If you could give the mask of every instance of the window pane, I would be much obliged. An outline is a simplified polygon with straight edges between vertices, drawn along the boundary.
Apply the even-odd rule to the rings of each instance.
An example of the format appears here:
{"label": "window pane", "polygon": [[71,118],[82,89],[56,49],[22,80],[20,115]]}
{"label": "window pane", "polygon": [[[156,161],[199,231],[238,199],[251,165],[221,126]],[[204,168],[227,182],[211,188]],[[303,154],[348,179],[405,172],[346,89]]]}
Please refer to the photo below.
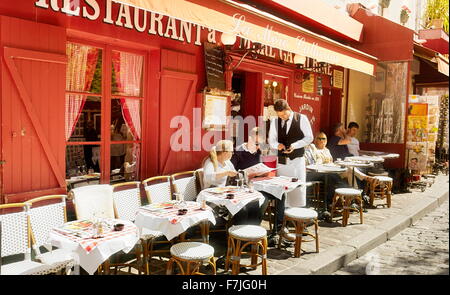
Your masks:
{"label": "window pane", "polygon": [[113,99],[111,102],[111,140],[113,141],[136,140],[140,140],[141,136],[141,101],[138,99],[122,99]]}
{"label": "window pane", "polygon": [[92,96],[78,95],[66,94],[65,126],[66,136],[66,140],[73,142],[96,141],[100,141],[101,121],[101,98]]}
{"label": "window pane", "polygon": [[78,145],[74,146],[66,146],[66,182],[69,189],[90,184],[98,184],[100,179],[100,145]]}
{"label": "window pane", "polygon": [[71,43],[67,43],[66,50],[68,61],[66,72],[66,91],[82,92],[101,93],[102,54],[101,49],[85,45]]}
{"label": "window pane", "polygon": [[140,144],[131,143],[127,144],[111,144],[111,182],[129,181],[138,179],[139,164],[140,154]]}
{"label": "window pane", "polygon": [[273,105],[276,100],[283,98],[282,95],[282,91],[283,85],[281,82],[270,80],[264,80],[264,106],[266,106]]}
{"label": "window pane", "polygon": [[142,85],[143,65],[144,57],[139,55],[132,54],[127,52],[113,51],[112,54],[112,94],[118,95],[122,95],[140,97],[142,96]]}

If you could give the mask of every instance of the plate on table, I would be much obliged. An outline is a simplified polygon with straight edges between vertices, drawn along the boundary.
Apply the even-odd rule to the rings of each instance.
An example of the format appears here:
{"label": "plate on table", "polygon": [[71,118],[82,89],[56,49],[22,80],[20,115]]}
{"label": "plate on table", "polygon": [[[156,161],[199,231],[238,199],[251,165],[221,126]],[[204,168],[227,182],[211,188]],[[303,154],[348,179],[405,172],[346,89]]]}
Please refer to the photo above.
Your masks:
{"label": "plate on table", "polygon": [[216,187],[207,189],[208,192],[210,193],[217,194],[221,194],[236,193],[239,189],[239,187],[235,186],[227,186],[225,187]]}
{"label": "plate on table", "polygon": [[153,203],[142,207],[145,209],[151,211],[160,211],[165,209],[169,209],[173,208],[175,202],[173,201],[166,201],[168,202]]}

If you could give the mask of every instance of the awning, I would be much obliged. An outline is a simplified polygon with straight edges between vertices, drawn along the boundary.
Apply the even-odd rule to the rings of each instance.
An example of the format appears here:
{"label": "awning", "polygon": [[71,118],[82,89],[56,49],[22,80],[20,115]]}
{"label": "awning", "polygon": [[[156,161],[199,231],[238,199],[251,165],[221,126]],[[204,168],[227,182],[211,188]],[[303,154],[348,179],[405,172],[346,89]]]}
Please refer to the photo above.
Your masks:
{"label": "awning", "polygon": [[441,54],[433,50],[418,44],[419,43],[414,43],[414,55],[420,58],[425,60],[429,64],[439,71],[441,73],[447,76],[449,76],[449,63],[448,59]]}
{"label": "awning", "polygon": [[225,33],[234,34],[245,39],[279,49],[308,57],[324,62],[362,72],[370,75],[374,75],[377,59],[369,55],[321,36],[303,31],[292,24],[287,24],[278,19],[267,14],[261,15],[238,7],[224,1],[198,0],[187,1],[183,0],[114,0],[112,1],[125,4],[199,25]]}

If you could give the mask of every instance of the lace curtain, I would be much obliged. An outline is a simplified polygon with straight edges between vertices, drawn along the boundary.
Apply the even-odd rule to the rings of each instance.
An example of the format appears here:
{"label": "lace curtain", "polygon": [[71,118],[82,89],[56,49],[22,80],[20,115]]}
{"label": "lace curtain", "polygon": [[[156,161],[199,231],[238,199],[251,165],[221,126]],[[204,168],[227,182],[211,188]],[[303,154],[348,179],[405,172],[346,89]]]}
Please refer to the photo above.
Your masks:
{"label": "lace curtain", "polygon": [[[82,92],[89,91],[91,87],[97,63],[99,51],[97,48],[78,44],[68,43],[66,47],[66,51],[68,58],[68,63],[66,73],[66,91]],[[66,140],[69,140],[74,130],[83,108],[86,100],[86,95],[70,94],[66,94],[65,119],[65,134]]]}

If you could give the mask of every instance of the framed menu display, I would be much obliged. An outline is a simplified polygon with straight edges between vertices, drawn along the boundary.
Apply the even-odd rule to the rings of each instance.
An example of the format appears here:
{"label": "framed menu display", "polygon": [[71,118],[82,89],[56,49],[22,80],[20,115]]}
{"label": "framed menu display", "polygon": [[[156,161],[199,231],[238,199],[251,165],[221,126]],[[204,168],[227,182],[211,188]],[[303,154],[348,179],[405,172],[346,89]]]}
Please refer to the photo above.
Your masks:
{"label": "framed menu display", "polygon": [[210,131],[222,131],[226,130],[231,113],[230,102],[231,104],[231,96],[226,94],[225,92],[203,92],[203,122],[202,127]]}
{"label": "framed menu display", "polygon": [[343,88],[343,83],[344,75],[343,71],[335,70],[333,70],[333,87],[341,89]]}

